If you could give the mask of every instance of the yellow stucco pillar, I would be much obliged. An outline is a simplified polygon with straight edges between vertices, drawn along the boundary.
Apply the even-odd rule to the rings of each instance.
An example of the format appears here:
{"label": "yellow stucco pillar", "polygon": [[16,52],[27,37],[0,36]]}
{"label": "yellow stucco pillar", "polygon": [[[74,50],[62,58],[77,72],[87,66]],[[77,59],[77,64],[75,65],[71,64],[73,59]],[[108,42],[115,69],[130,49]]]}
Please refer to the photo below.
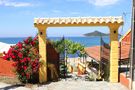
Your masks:
{"label": "yellow stucco pillar", "polygon": [[40,61],[39,74],[39,82],[42,83],[47,82],[47,61],[46,48],[46,31],[47,27],[43,26],[37,26],[38,30],[38,34],[39,44],[39,51],[40,59],[39,63]]}
{"label": "yellow stucco pillar", "polygon": [[119,52],[118,47],[118,31],[119,25],[116,25],[114,24],[109,26],[110,30],[110,43],[111,47],[110,54],[110,82],[117,83],[118,81],[118,66],[119,54],[118,50]]}

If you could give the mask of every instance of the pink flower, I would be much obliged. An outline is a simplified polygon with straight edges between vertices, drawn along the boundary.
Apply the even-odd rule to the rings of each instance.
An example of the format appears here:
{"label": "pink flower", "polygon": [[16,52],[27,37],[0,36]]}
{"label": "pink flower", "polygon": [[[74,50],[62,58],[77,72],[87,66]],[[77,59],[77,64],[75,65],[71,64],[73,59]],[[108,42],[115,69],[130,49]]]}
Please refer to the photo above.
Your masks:
{"label": "pink flower", "polygon": [[7,60],[9,58],[8,55],[6,55],[2,57],[4,58],[2,59]]}
{"label": "pink flower", "polygon": [[13,55],[11,56],[13,60],[14,59],[17,58]]}
{"label": "pink flower", "polygon": [[25,63],[27,60],[27,58],[22,59],[24,60]]}
{"label": "pink flower", "polygon": [[33,41],[34,41],[38,39],[38,36],[34,37]]}
{"label": "pink flower", "polygon": [[20,51],[18,54],[19,59],[20,58],[24,57],[23,56],[23,55]]}
{"label": "pink flower", "polygon": [[30,61],[31,60],[28,56],[27,60]]}
{"label": "pink flower", "polygon": [[34,46],[35,44],[34,40],[33,42],[32,40],[31,45]]}
{"label": "pink flower", "polygon": [[28,40],[29,39],[23,41],[25,42],[23,43],[28,44],[29,43]]}
{"label": "pink flower", "polygon": [[23,59],[21,59],[20,62],[23,63],[25,62],[25,58]]}
{"label": "pink flower", "polygon": [[20,48],[22,48],[22,43],[20,42],[18,42],[17,46]]}
{"label": "pink flower", "polygon": [[14,53],[18,53],[18,51],[17,50],[13,50]]}
{"label": "pink flower", "polygon": [[13,49],[11,47],[8,52],[8,53],[12,53]]}
{"label": "pink flower", "polygon": [[31,41],[32,39],[33,38],[29,37],[25,40],[24,41],[25,45],[26,44],[30,43],[30,39]]}
{"label": "pink flower", "polygon": [[23,69],[26,70],[27,68],[27,66],[23,66]]}

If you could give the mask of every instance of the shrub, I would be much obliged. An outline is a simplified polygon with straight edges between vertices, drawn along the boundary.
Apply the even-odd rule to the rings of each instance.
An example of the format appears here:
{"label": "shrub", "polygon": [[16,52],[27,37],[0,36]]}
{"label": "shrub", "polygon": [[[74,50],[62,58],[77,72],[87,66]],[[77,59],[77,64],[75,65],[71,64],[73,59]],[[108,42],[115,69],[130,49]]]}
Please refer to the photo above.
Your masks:
{"label": "shrub", "polygon": [[28,38],[21,42],[19,42],[15,45],[11,47],[7,53],[4,52],[4,54],[3,58],[6,60],[13,60],[14,62],[13,67],[15,67],[15,71],[17,75],[19,80],[24,83],[34,83],[38,82],[38,75],[39,63],[39,59],[38,44],[38,39],[37,37],[33,38],[32,37],[28,37]]}

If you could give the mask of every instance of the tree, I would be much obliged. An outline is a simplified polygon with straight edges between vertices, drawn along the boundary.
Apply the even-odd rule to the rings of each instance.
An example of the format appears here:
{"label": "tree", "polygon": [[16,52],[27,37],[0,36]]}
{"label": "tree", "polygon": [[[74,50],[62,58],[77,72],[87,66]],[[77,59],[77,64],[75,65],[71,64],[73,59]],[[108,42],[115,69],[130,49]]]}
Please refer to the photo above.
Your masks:
{"label": "tree", "polygon": [[56,49],[60,54],[65,52],[65,49],[67,54],[67,55],[72,54],[76,54],[80,57],[84,55],[85,54],[84,50],[84,46],[79,43],[71,41],[72,40],[65,39],[63,40],[62,38],[61,40],[53,41],[52,42],[54,46]]}

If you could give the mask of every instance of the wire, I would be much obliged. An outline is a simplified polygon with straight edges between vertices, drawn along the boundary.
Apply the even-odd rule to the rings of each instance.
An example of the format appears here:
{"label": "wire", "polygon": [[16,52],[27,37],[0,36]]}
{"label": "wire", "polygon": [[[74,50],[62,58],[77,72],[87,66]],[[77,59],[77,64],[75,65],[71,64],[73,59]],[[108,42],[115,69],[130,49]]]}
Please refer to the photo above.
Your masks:
{"label": "wire", "polygon": [[[123,12],[122,15],[122,17],[126,24],[126,17],[127,13],[125,12]],[[123,23],[122,28],[120,32],[121,35],[123,36],[124,25]]]}
{"label": "wire", "polygon": [[123,12],[122,15],[122,17],[125,23],[124,24],[123,26],[122,24],[122,28],[120,32],[120,33],[123,37],[124,32],[124,28],[127,23],[127,15],[131,14],[131,12]]}

